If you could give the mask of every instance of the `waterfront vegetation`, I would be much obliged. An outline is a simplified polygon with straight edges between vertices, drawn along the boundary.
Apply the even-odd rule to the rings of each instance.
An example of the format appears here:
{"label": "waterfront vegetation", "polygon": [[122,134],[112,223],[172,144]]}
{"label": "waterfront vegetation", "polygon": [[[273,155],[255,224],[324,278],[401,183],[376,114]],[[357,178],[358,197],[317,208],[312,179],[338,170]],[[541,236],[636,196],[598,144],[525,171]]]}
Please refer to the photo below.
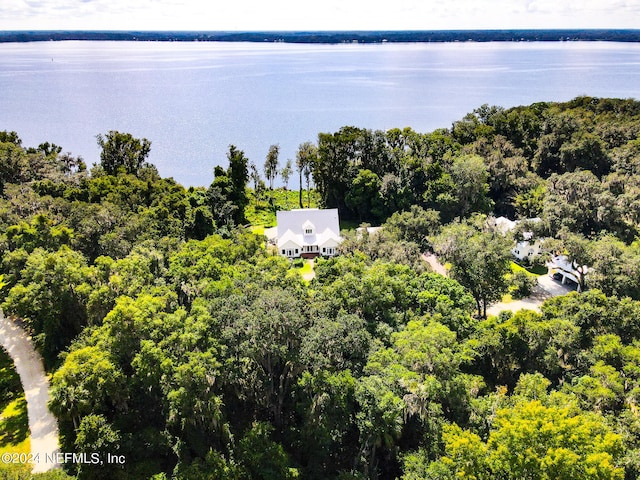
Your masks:
{"label": "waterfront vegetation", "polygon": [[271,192],[258,190],[258,194],[254,188],[250,194],[252,200],[246,210],[246,215],[247,223],[253,227],[261,227],[268,228],[276,225],[276,211],[297,208],[318,208],[318,196],[316,191],[311,189],[308,202],[306,192],[301,207],[299,203],[299,192],[295,190],[287,190],[283,188],[277,188]]}
{"label": "waterfront vegetation", "polygon": [[[230,146],[224,166],[215,166],[209,186],[187,188],[159,175],[152,163],[152,142],[114,131],[100,135],[101,160],[92,166],[55,145],[24,146],[17,132],[0,132],[0,241],[3,311],[23,318],[52,376],[50,408],[59,420],[62,451],[124,455],[126,464],[67,464],[65,472],[80,479],[452,479],[456,478],[633,479],[640,473],[640,101],[581,97],[565,103],[541,103],[507,109],[482,105],[449,128],[423,134],[407,128],[383,132],[351,127],[318,135],[317,144],[302,143],[295,161],[281,162],[273,145],[262,159],[248,159],[239,147]],[[540,310],[486,316],[486,306],[507,294],[526,295],[530,274],[512,264],[509,250],[522,231],[504,236],[489,219],[494,214],[516,219],[542,218],[528,228],[548,239],[547,249],[590,267],[585,290],[547,300]],[[265,248],[264,229],[273,225],[276,210],[304,206],[337,207],[346,223],[384,225],[377,234],[345,231],[339,257],[316,260],[314,280],[303,281],[299,266]],[[0,384],[6,402],[20,401],[14,373],[2,366]],[[421,253],[434,251],[449,267],[449,278],[431,272]],[[279,188],[297,178],[301,190]]]}

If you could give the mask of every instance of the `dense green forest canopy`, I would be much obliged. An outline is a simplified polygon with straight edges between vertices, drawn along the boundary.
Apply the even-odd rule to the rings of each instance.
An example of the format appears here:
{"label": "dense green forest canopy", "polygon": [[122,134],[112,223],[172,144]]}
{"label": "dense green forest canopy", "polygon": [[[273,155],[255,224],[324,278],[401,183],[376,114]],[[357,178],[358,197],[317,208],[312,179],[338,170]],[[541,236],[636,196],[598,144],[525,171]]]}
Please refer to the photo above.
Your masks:
{"label": "dense green forest canopy", "polygon": [[[67,473],[81,479],[448,479],[458,478],[631,479],[640,476],[640,137],[640,101],[581,97],[565,103],[542,103],[512,108],[481,106],[448,128],[422,134],[409,128],[377,131],[347,126],[301,145],[296,160],[281,164],[275,144],[263,159],[248,159],[237,146],[229,146],[226,166],[214,167],[210,186],[186,188],[161,176],[149,160],[153,143],[115,130],[99,135],[101,161],[88,169],[84,161],[50,143],[25,148],[17,132],[0,132],[0,234],[2,310],[23,319],[52,374],[51,408],[60,422],[62,451],[124,454],[125,465],[67,465]],[[547,240],[548,250],[590,267],[583,290],[545,301],[540,310],[486,316],[486,307],[509,290],[510,247],[522,232],[506,237],[494,228],[491,215],[514,219],[541,218],[528,227]],[[305,281],[287,259],[277,255],[247,226],[261,214],[267,227],[276,209],[315,205],[338,209],[348,225],[367,223],[384,226],[377,234],[345,232],[339,257],[316,260],[314,280]],[[451,265],[449,278],[432,272],[420,254],[434,251]],[[297,173],[301,189],[290,196],[274,185],[281,174],[284,185]]]}

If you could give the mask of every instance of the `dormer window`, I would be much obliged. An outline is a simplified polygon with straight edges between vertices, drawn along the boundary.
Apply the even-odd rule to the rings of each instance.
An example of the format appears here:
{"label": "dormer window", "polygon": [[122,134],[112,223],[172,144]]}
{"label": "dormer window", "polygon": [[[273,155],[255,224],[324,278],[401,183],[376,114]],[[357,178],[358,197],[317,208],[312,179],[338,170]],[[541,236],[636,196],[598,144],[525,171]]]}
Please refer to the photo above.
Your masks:
{"label": "dormer window", "polygon": [[304,235],[313,235],[314,233],[314,226],[310,221],[306,221],[303,225],[303,231]]}

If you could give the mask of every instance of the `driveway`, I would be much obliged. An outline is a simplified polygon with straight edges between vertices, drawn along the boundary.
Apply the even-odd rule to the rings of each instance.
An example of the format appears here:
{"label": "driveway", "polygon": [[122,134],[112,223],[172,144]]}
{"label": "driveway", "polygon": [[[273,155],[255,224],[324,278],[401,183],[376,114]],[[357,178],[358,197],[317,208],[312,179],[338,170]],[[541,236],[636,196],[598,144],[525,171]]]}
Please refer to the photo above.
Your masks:
{"label": "driveway", "polygon": [[33,473],[46,472],[60,465],[47,459],[51,460],[54,453],[59,450],[57,421],[49,411],[47,405],[49,398],[49,383],[45,374],[41,357],[34,348],[30,338],[25,334],[24,330],[3,315],[0,310],[0,342],[12,359],[22,384],[26,399],[28,414],[29,429],[31,434],[31,453],[35,459],[37,454],[40,462],[34,464]]}
{"label": "driveway", "polygon": [[502,311],[510,311],[515,312],[522,309],[529,309],[540,313],[540,307],[545,300],[557,296],[564,295],[576,289],[568,285],[563,285],[559,282],[546,275],[542,275],[538,277],[538,284],[534,289],[532,295],[523,299],[506,302],[500,302],[493,304],[487,308],[487,315],[497,315]]}
{"label": "driveway", "polygon": [[439,262],[437,257],[432,253],[423,253],[421,256],[423,260],[427,262],[431,267],[434,272],[442,275],[446,277],[448,276],[448,272],[445,266]]}
{"label": "driveway", "polygon": [[539,286],[547,292],[551,296],[558,296],[566,294],[576,290],[576,286],[567,284],[563,285],[560,281],[555,280],[547,275],[543,275],[538,278],[538,282]]}

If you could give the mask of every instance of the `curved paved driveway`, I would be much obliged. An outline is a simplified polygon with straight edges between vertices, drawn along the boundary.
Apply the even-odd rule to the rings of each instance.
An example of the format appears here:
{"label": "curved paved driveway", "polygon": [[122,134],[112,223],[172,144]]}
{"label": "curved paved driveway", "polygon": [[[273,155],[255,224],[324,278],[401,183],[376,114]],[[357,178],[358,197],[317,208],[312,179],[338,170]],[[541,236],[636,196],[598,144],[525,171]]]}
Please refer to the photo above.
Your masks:
{"label": "curved paved driveway", "polygon": [[526,298],[506,303],[501,302],[493,304],[487,308],[487,315],[497,315],[502,311],[510,311],[515,312],[522,309],[529,309],[540,313],[540,307],[546,299],[566,294],[576,289],[568,285],[563,285],[559,282],[554,280],[545,274],[538,277],[538,284],[534,289],[532,295]]}
{"label": "curved paved driveway", "polygon": [[46,461],[48,455],[50,460],[54,453],[59,450],[57,421],[49,411],[47,405],[49,398],[49,384],[44,371],[41,357],[35,350],[30,338],[25,334],[24,330],[8,319],[0,312],[0,342],[13,360],[16,370],[19,375],[25,394],[28,412],[28,420],[31,437],[31,451],[34,457],[38,455],[41,462],[34,464],[33,473],[45,472],[59,466],[56,462]]}

